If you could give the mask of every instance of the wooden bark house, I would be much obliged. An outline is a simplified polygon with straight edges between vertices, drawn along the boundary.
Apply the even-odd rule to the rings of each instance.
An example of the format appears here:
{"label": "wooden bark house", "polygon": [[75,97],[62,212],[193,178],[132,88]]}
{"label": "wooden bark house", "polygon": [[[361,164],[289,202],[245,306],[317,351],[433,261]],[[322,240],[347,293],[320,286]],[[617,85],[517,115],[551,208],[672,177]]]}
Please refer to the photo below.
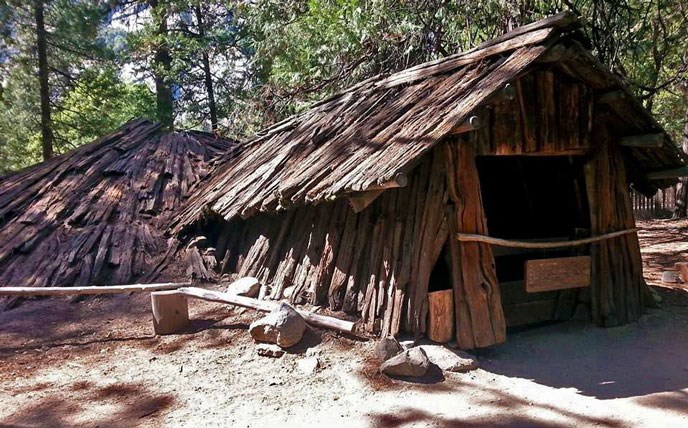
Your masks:
{"label": "wooden bark house", "polygon": [[174,233],[203,234],[213,242],[221,271],[254,276],[273,286],[268,297],[325,306],[358,315],[365,330],[384,335],[406,331],[444,341],[454,338],[462,348],[484,347],[505,341],[506,327],[571,317],[578,305],[599,325],[614,326],[635,320],[641,315],[644,286],[640,255],[629,196],[629,185],[650,194],[668,182],[686,162],[663,130],[622,85],[620,81],[590,54],[576,18],[567,12],[518,29],[465,52],[392,74],[374,77],[314,105],[311,109],[266,129],[236,151],[203,188],[194,194],[172,224]]}
{"label": "wooden bark house", "polygon": [[[158,276],[156,266],[176,248],[175,242],[164,236],[165,220],[178,209],[191,190],[207,176],[233,144],[209,134],[197,132],[161,132],[160,125],[143,120],[133,120],[107,136],[70,152],[0,179],[0,287],[16,286],[37,287],[127,284],[150,275]],[[0,302],[11,305],[16,299]]]}

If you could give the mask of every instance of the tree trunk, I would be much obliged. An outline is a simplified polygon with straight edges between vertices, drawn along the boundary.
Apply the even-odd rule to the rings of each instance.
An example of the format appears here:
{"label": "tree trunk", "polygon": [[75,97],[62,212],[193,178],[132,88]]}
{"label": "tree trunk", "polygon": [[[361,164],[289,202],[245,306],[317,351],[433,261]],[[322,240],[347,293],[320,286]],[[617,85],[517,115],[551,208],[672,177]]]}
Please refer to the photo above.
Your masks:
{"label": "tree trunk", "polygon": [[173,130],[173,93],[169,82],[170,76],[172,59],[167,42],[166,37],[168,32],[167,19],[167,7],[163,4],[161,5],[158,0],[149,0],[149,4],[151,8],[151,13],[155,27],[155,32],[158,37],[157,45],[155,49],[153,70],[156,92],[157,113],[158,119],[164,129]]}
{"label": "tree trunk", "polygon": [[[218,122],[217,111],[214,92],[212,77],[211,73],[209,55],[205,49],[202,54],[202,64],[204,76],[204,83],[206,88],[208,99],[208,106],[212,130],[216,131],[218,127]],[[205,39],[205,30],[202,11],[200,5],[195,5],[195,14],[197,19],[199,35],[201,39]]]}
{"label": "tree trunk", "polygon": [[[673,218],[682,218],[687,216],[688,196],[688,177],[682,177],[678,184],[675,199],[675,206],[673,216]],[[682,141],[682,150],[688,154],[688,106],[685,111],[684,122],[684,127]],[[684,82],[682,86],[683,88],[684,99],[688,102],[688,82]]]}
{"label": "tree trunk", "polygon": [[36,44],[38,60],[38,71],[40,98],[41,116],[41,131],[42,139],[41,143],[43,160],[46,161],[52,158],[54,154],[53,145],[53,134],[50,103],[49,73],[47,57],[47,47],[45,26],[44,19],[44,5],[42,0],[36,0],[35,4]]}

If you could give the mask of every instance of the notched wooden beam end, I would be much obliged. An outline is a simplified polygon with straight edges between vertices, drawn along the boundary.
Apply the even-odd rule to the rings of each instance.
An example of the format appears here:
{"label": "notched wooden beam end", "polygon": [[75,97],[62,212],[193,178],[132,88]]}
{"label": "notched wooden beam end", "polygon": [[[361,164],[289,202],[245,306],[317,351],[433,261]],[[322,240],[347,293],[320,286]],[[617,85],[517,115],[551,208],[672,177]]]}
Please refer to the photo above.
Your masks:
{"label": "notched wooden beam end", "polygon": [[354,212],[358,213],[362,211],[366,208],[380,196],[384,191],[384,189],[379,189],[360,193],[355,196],[349,196],[349,203]]}
{"label": "notched wooden beam end", "polygon": [[481,125],[481,119],[477,116],[471,116],[463,122],[453,128],[450,134],[455,135],[462,134],[468,132],[474,131],[480,129]]}

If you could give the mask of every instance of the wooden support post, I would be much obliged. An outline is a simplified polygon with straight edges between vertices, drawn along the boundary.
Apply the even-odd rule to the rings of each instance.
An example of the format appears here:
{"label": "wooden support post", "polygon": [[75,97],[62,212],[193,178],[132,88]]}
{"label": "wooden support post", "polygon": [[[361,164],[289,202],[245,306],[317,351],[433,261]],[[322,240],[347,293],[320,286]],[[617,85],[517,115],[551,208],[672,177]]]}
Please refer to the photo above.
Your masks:
{"label": "wooden support post", "polygon": [[[642,263],[637,235],[631,233],[591,244],[591,284],[590,288],[593,320],[599,325],[609,327],[624,324],[638,319],[642,311],[642,292],[645,286],[642,271]],[[613,231],[632,229],[634,225],[631,200],[628,188],[625,166],[617,139],[610,132],[606,125],[609,120],[608,113],[602,112],[597,117],[591,138],[596,142],[595,151],[584,167],[591,224],[591,232],[593,236],[604,235]]]}
{"label": "wooden support post", "polygon": [[[460,242],[450,239],[450,253],[452,261],[452,278],[455,304],[456,338],[460,348],[469,349],[488,346],[504,342],[506,338],[506,327],[492,251],[489,244],[477,242]],[[479,178],[475,159],[477,151],[478,138],[472,133],[468,138],[447,142],[445,156],[447,164],[447,186],[449,197],[454,206],[449,211],[450,234],[455,237],[457,232],[484,235],[488,235],[486,218],[482,204]]]}
{"label": "wooden support post", "polygon": [[451,289],[432,292],[428,294],[429,313],[428,326],[428,335],[429,339],[435,342],[442,343],[448,342],[452,339],[454,331],[454,311],[453,292]]}
{"label": "wooden support post", "polygon": [[651,134],[645,134],[622,137],[620,141],[620,145],[626,147],[654,148],[658,148],[662,147],[666,136],[662,133],[653,133]]}
{"label": "wooden support post", "polygon": [[188,304],[186,296],[176,291],[159,291],[151,293],[151,302],[153,317],[153,322],[154,330],[156,335],[163,335],[176,333],[186,327],[189,323],[188,310]]}

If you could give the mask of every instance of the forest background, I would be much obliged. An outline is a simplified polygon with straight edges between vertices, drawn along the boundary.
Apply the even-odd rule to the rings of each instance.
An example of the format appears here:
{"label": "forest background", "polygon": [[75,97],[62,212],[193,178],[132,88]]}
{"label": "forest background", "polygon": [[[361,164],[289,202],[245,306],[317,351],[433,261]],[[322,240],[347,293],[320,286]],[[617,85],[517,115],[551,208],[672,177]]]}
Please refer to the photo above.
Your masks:
{"label": "forest background", "polygon": [[0,177],[98,138],[135,116],[159,120],[166,128],[207,130],[232,138],[246,138],[264,127],[306,108],[310,103],[373,75],[392,72],[468,49],[513,28],[568,9],[583,18],[595,55],[623,79],[680,145],[688,146],[688,0],[556,0],[552,1],[470,0],[254,0],[240,1],[218,0],[0,0]]}

